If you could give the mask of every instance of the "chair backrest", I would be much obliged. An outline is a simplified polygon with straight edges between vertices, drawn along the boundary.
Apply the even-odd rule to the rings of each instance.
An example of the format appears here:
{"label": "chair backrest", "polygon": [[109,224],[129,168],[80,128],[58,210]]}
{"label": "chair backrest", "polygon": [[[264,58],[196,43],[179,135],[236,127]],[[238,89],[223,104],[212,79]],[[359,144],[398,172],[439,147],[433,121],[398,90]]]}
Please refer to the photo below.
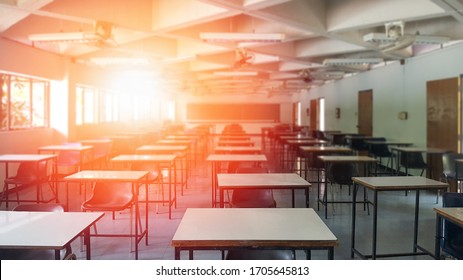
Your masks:
{"label": "chair backrest", "polygon": [[384,144],[373,144],[375,145],[370,145],[370,154],[377,157],[391,157],[392,155],[391,151],[389,150],[388,145]]}
{"label": "chair backrest", "polygon": [[426,164],[423,158],[423,156],[421,152],[408,152],[406,153],[402,152],[400,158],[400,164],[403,166],[407,166],[412,169],[414,168],[418,169],[422,169],[426,167]]}
{"label": "chair backrest", "polygon": [[38,165],[34,162],[22,162],[19,166],[17,171],[16,178],[21,179],[34,180],[38,179],[37,176],[37,165],[39,170],[38,169],[39,178],[41,179],[46,177],[47,175],[47,161],[42,161],[38,163]]}
{"label": "chair backrest", "polygon": [[62,151],[58,154],[58,158],[57,163],[58,161],[58,166],[74,166],[79,165],[80,161],[80,152],[76,151]]}
{"label": "chair backrest", "polygon": [[242,167],[244,166],[240,167],[238,167],[235,171],[235,173],[269,173],[269,172],[268,168],[257,166]]}
{"label": "chair backrest", "polygon": [[[276,207],[276,203],[271,189],[241,189],[239,190],[234,190],[231,201],[231,206],[235,208],[272,208]],[[267,173],[270,171],[266,168],[262,167],[240,167],[236,169],[236,173]]]}
{"label": "chair backrest", "polygon": [[327,176],[329,181],[333,183],[336,183],[342,185],[348,185],[352,184],[352,177],[357,176],[357,172],[356,165],[355,165],[351,163],[335,163],[331,164],[328,170]]}
{"label": "chair backrest", "polygon": [[134,201],[134,195],[132,185],[131,183],[123,182],[96,182],[93,187],[93,191],[91,197],[81,205],[84,210],[116,211],[122,210],[127,208],[131,206]]}
{"label": "chair backrest", "polygon": [[159,167],[157,164],[153,163],[133,163],[131,166],[131,170],[142,171],[149,171],[148,176],[148,180],[151,181],[156,180],[158,177],[160,173]]}
{"label": "chair backrest", "polygon": [[[463,154],[455,153],[452,152],[448,153],[444,153],[442,156],[442,164],[443,172],[444,176],[449,177],[453,177],[453,179],[456,175],[456,171],[455,166],[456,168],[455,161],[457,159],[463,159]],[[458,166],[458,173],[460,178],[463,178],[463,165],[461,164],[459,165]]]}
{"label": "chair backrest", "polygon": [[[463,228],[449,221],[444,221],[443,234],[443,240],[441,243],[442,251],[449,254],[458,259],[463,259]],[[443,194],[443,207],[463,207],[463,193],[447,192]]]}

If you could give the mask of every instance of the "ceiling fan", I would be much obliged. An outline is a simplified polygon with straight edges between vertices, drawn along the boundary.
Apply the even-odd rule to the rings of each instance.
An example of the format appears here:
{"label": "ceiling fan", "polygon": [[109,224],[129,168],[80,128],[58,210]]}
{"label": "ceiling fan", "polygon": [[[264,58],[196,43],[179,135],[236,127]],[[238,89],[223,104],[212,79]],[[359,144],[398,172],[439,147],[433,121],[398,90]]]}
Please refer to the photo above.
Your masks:
{"label": "ceiling fan", "polygon": [[235,51],[235,61],[233,65],[233,68],[237,69],[249,66],[251,65],[254,59],[254,55],[253,54],[249,54],[244,48],[240,48]]}
{"label": "ceiling fan", "polygon": [[112,24],[107,22],[97,21],[94,26],[94,31],[70,32],[46,33],[31,34],[28,36],[29,40],[33,42],[50,43],[61,44],[59,43],[68,44],[89,44],[96,45],[99,47],[115,47],[119,44],[113,39],[112,28]]}
{"label": "ceiling fan", "polygon": [[442,36],[420,35],[418,31],[414,34],[406,34],[404,31],[404,21],[396,21],[394,22],[385,23],[385,33],[372,33],[366,34],[363,38],[365,42],[375,43],[382,52],[386,53],[404,49],[415,44],[442,44],[448,42],[450,39],[447,37]]}

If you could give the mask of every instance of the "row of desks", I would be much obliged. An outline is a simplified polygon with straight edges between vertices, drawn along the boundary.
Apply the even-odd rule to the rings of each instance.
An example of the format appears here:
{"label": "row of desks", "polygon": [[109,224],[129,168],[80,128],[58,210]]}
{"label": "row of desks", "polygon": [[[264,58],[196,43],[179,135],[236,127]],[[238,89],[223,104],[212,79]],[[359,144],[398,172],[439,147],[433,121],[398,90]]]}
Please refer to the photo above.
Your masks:
{"label": "row of desks", "polygon": [[[82,170],[64,177],[63,181],[66,182],[66,205],[69,205],[68,188],[71,183],[78,183],[79,185],[89,183],[110,181],[113,182],[131,182],[136,196],[136,215],[139,215],[138,190],[141,186],[146,186],[146,199],[139,202],[144,202],[146,206],[145,223],[145,228],[139,232],[137,226],[135,226],[135,258],[138,259],[138,244],[144,237],[148,245],[148,203],[153,202],[165,202],[163,201],[153,201],[149,200],[148,195],[147,171],[109,170]],[[188,164],[187,153],[187,146],[171,145],[163,145],[164,143],[157,146],[142,146],[137,149],[137,154],[116,156],[109,161],[113,164],[129,164],[139,162],[161,164],[168,168],[169,180],[169,195],[168,199],[169,207],[169,220],[171,217],[171,208],[176,206],[177,166],[176,161],[183,156],[185,164]],[[86,152],[90,152],[93,146],[67,145],[57,145],[55,146],[48,146],[39,148],[39,154],[21,155],[0,155],[0,162],[5,163],[6,173],[8,177],[8,164],[12,163],[29,162],[36,162],[37,164],[43,161],[52,161],[53,170],[49,178],[53,178],[56,171],[57,161],[60,151],[78,151],[81,158],[77,160],[82,162]],[[180,167],[182,174],[181,183],[187,185],[188,167]],[[95,223],[101,216],[81,229],[87,236],[88,227]],[[90,248],[88,244],[87,258],[90,258]],[[59,202],[58,197],[58,190],[56,187],[56,202]],[[87,213],[73,213],[76,215],[82,214],[83,218]],[[9,247],[14,245],[5,245],[5,248]],[[37,194],[37,202],[43,202],[39,200]],[[43,154],[48,152],[52,154]],[[145,154],[147,153],[156,153],[154,154]],[[7,214],[11,211],[5,211]],[[31,245],[32,248],[37,245]]]}

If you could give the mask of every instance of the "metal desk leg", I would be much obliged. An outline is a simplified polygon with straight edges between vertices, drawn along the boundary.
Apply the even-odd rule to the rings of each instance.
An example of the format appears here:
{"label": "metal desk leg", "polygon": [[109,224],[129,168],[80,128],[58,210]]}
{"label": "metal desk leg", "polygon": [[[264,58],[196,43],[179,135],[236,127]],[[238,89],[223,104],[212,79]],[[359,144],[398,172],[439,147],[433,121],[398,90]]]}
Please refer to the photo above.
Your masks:
{"label": "metal desk leg", "polygon": [[355,240],[356,220],[356,197],[358,190],[358,184],[356,183],[355,182],[353,186],[352,199],[352,224],[351,243],[351,257],[353,260],[354,256]]}
{"label": "metal desk leg", "polygon": [[373,232],[372,251],[372,260],[374,260],[376,259],[377,235],[377,216],[378,204],[377,206],[378,200],[378,193],[375,189],[374,193],[374,197],[373,214]]}

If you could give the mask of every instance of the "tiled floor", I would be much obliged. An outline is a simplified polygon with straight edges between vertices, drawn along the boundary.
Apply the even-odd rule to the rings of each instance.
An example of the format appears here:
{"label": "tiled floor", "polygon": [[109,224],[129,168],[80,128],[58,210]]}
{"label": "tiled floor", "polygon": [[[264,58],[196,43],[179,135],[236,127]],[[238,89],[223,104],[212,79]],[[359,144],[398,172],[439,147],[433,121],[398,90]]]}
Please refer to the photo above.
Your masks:
{"label": "tiled floor", "polygon": [[[186,209],[196,207],[211,207],[211,167],[206,161],[199,161],[194,168],[183,196],[178,196],[177,207],[173,210],[172,219],[168,220],[167,206],[151,204],[149,208],[149,244],[145,245],[144,239],[140,244],[139,259],[154,260],[174,260],[174,251],[171,245],[171,240]],[[413,233],[413,221],[415,197],[414,192],[407,195],[402,192],[386,192],[379,195],[378,253],[407,252],[412,251]],[[329,206],[329,214],[327,220],[323,216],[323,207],[318,211],[319,215],[339,240],[339,247],[335,248],[335,259],[342,260],[350,259],[351,231],[351,204],[336,204]],[[94,237],[92,241],[92,259],[99,259],[106,260],[115,259],[119,260],[134,259],[134,253],[130,249],[131,244],[129,238]],[[431,251],[434,247],[435,217],[432,208],[437,206],[435,193],[422,193],[420,205],[419,234],[419,244]],[[356,244],[363,253],[371,253],[371,230],[372,218],[359,206],[358,215]],[[116,214],[116,220],[112,220],[109,212],[98,224],[98,232],[129,232],[129,210]],[[290,191],[274,191],[277,202],[277,207],[290,207]],[[194,254],[196,259],[221,259],[221,252],[211,251],[203,251]],[[79,212],[82,196],[76,187],[70,190],[74,197],[70,209]],[[347,187],[335,187],[332,196],[350,200]],[[80,251],[80,240],[75,240],[72,245],[78,259],[85,259],[85,252]],[[315,184],[310,191],[310,206],[317,209]],[[312,252],[312,259],[326,259],[326,251]],[[303,207],[303,191],[297,193],[296,207]],[[428,255],[418,257],[404,257],[400,259],[432,259]],[[269,168],[274,171],[280,171],[270,163]],[[268,157],[272,159],[272,153],[267,153]],[[304,258],[303,254],[298,254],[298,258]],[[146,211],[142,207],[142,215]]]}

